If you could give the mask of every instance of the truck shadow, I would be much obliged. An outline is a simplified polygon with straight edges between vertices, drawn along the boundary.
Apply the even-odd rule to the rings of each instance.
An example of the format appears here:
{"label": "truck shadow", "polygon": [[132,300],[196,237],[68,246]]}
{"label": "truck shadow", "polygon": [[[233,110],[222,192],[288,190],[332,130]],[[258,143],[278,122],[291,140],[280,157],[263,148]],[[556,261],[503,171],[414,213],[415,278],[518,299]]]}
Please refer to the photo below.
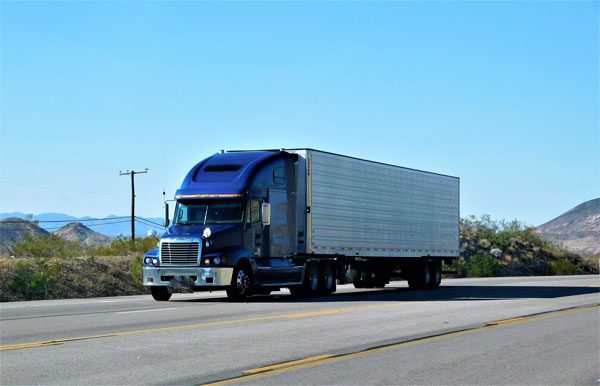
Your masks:
{"label": "truck shadow", "polygon": [[[485,286],[462,286],[455,285],[432,290],[414,290],[404,287],[387,287],[383,289],[364,290],[349,293],[345,292],[322,296],[299,298],[293,297],[287,293],[283,294],[275,293],[269,296],[253,296],[246,299],[245,303],[286,303],[291,302],[298,303],[351,302],[362,301],[375,302],[380,301],[384,302],[403,301],[461,301],[502,300],[534,298],[544,299],[565,297],[596,293],[600,293],[600,287],[580,286],[529,286],[507,285],[495,286],[491,285]],[[183,299],[179,300],[175,297],[170,301],[177,302],[219,303],[227,301],[226,297],[221,298]]]}

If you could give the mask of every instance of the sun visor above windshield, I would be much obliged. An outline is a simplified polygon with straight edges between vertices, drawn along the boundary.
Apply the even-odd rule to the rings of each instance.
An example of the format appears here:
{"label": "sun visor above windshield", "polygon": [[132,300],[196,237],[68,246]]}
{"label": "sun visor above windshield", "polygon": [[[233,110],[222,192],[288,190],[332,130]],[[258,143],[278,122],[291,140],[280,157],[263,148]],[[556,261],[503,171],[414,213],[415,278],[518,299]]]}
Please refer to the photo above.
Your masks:
{"label": "sun visor above windshield", "polygon": [[260,165],[282,155],[282,151],[256,151],[254,152],[232,152],[218,153],[200,162],[189,171],[180,188],[176,193],[176,198],[230,198],[240,197],[247,193],[249,183]]}

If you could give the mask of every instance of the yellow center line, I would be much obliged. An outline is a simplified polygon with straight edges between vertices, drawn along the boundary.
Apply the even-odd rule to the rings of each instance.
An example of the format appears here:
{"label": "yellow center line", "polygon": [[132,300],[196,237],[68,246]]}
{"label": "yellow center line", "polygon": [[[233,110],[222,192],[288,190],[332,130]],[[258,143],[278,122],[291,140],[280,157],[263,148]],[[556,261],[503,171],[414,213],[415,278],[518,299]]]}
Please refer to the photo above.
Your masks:
{"label": "yellow center line", "polygon": [[487,326],[493,326],[502,324],[511,323],[524,319],[526,318],[524,317],[517,317],[513,318],[507,319],[487,323]]}
{"label": "yellow center line", "polygon": [[262,367],[262,371],[252,371],[257,369],[242,371],[242,376],[206,384],[205,386],[227,385],[256,379],[288,372],[296,371],[306,368],[332,363],[373,354],[376,353],[419,344],[441,340],[446,338],[459,336],[492,328],[501,328],[510,325],[525,323],[531,321],[551,318],[583,311],[588,311],[594,309],[598,309],[600,305],[595,305],[558,311],[552,311],[548,313],[537,315],[518,317],[488,323],[484,326],[422,338],[413,340],[365,350],[353,353],[345,354],[334,356],[327,354],[321,359],[315,359],[319,357],[306,358],[307,361],[298,360],[296,364],[289,362],[282,364],[283,366],[274,365]]}
{"label": "yellow center line", "polygon": [[7,345],[0,345],[0,351],[14,350],[55,345],[77,341],[95,339],[161,332],[173,331],[198,328],[248,323],[275,320],[281,320],[329,315],[358,311],[391,307],[399,307],[419,302],[396,302],[364,306],[358,306],[299,313],[294,313],[265,316],[250,318],[219,321],[167,327],[119,332],[69,338]]}
{"label": "yellow center line", "polygon": [[311,362],[328,358],[333,357],[333,354],[325,354],[323,355],[317,356],[286,362],[268,366],[266,366],[249,370],[242,371],[242,373],[247,374],[254,374],[273,370],[287,367],[304,363]]}

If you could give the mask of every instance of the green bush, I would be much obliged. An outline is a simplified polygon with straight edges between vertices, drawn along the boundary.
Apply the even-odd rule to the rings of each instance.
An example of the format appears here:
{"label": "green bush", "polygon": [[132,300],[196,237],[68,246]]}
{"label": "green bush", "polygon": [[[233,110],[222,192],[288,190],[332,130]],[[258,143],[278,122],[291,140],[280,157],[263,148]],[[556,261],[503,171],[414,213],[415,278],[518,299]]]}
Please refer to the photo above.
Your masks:
{"label": "green bush", "polygon": [[131,262],[129,273],[134,284],[138,286],[142,286],[143,285],[143,281],[142,279],[143,273],[142,269],[143,265],[143,257],[141,256],[139,257],[135,257]]}
{"label": "green bush", "polygon": [[154,237],[136,238],[134,243],[128,238],[122,236],[112,241],[110,244],[94,247],[88,253],[93,256],[118,256],[137,255],[142,256],[147,251],[157,247],[157,241]]}
{"label": "green bush", "polygon": [[459,259],[454,261],[450,268],[457,272],[456,277],[486,277],[497,276],[500,272],[499,268],[500,264],[499,261],[488,255],[475,254],[471,259]]}
{"label": "green bush", "polygon": [[19,294],[22,299],[29,300],[45,299],[52,298],[55,290],[59,283],[58,277],[59,271],[59,265],[56,263],[50,264],[46,261],[38,258],[34,263],[24,260],[17,263],[14,276],[10,288],[13,293]]}
{"label": "green bush", "polygon": [[62,258],[81,256],[85,253],[86,248],[78,243],[67,241],[55,235],[51,234],[42,236],[29,235],[25,236],[22,240],[18,240],[13,243],[10,248],[10,255],[18,257],[47,258],[57,257]]}
{"label": "green bush", "polygon": [[575,275],[583,273],[582,269],[575,264],[569,261],[565,260],[557,260],[549,262],[549,267],[551,274],[556,275]]}

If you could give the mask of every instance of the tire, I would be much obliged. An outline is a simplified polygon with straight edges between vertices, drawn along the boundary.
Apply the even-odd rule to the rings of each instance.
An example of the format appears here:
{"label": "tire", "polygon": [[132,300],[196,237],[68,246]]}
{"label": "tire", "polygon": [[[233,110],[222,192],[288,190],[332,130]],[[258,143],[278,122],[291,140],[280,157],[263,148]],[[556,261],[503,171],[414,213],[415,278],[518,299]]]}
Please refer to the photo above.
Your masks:
{"label": "tire", "polygon": [[428,288],[433,289],[437,288],[440,286],[441,280],[441,262],[434,262],[430,264],[431,278],[431,280]]}
{"label": "tire", "polygon": [[361,275],[363,271],[355,269],[351,270],[351,275],[354,287],[358,289],[359,288],[364,288],[364,281]]}
{"label": "tire", "polygon": [[304,286],[305,291],[307,295],[313,295],[317,294],[320,287],[320,280],[318,266],[313,263],[309,263],[307,266],[305,275]]}
{"label": "tire", "polygon": [[168,301],[171,297],[172,295],[167,286],[152,286],[151,289],[151,294],[155,301]]}
{"label": "tire", "polygon": [[390,278],[390,274],[384,272],[380,272],[378,273],[377,273],[374,279],[374,284],[375,288],[385,288],[385,287],[389,282]]}
{"label": "tire", "polygon": [[330,294],[336,291],[336,281],[334,269],[331,265],[324,265],[320,267],[319,274],[320,275],[319,280],[319,288],[318,292],[325,295]]}
{"label": "tire", "polygon": [[409,275],[408,284],[411,289],[423,289],[430,288],[432,276],[431,275],[430,265],[426,263],[421,263],[415,265],[412,269]]}
{"label": "tire", "polygon": [[375,288],[376,284],[372,276],[372,272],[368,271],[358,270],[352,270],[352,274],[353,284],[355,288]]}
{"label": "tire", "polygon": [[252,273],[251,268],[246,265],[236,266],[233,273],[231,285],[226,289],[227,296],[230,301],[239,301],[245,299],[250,293],[252,286]]}
{"label": "tire", "polygon": [[293,297],[299,297],[313,296],[317,294],[319,290],[321,281],[317,264],[311,262],[306,265],[304,276],[303,283],[300,285],[289,287],[290,292]]}

